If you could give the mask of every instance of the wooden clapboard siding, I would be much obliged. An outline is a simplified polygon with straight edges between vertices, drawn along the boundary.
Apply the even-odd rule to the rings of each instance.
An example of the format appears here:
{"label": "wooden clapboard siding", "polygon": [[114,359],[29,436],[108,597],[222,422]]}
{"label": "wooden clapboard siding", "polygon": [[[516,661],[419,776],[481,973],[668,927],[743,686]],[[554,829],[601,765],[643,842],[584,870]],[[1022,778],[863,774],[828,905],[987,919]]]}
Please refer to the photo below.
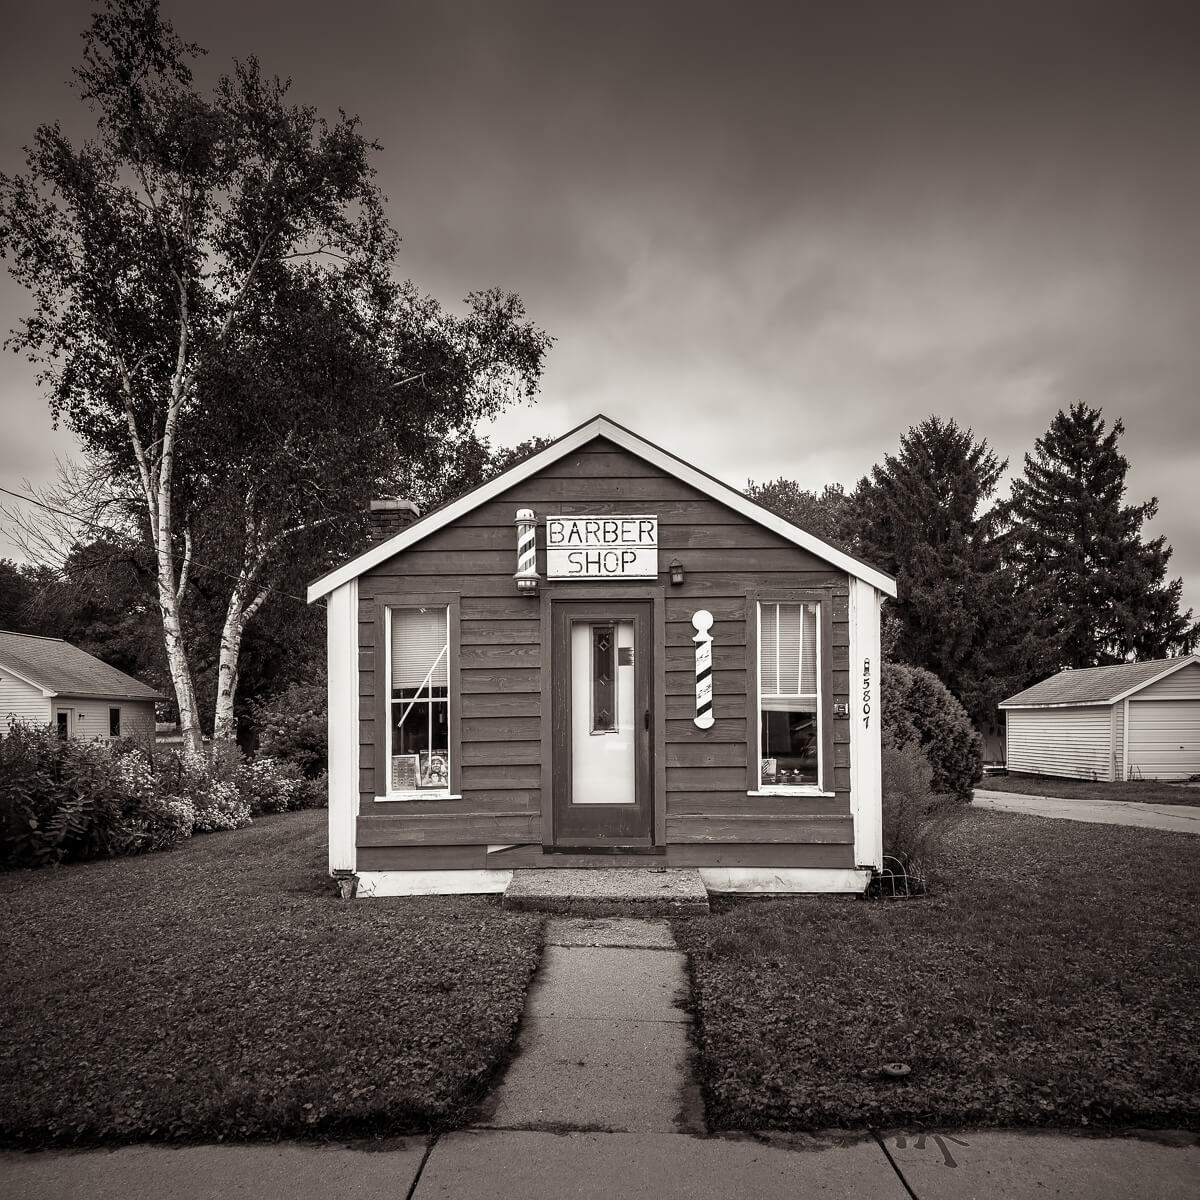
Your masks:
{"label": "wooden clapboard siding", "polygon": [[[588,866],[615,865],[611,855],[544,855],[540,842],[548,797],[542,793],[545,725],[552,710],[541,689],[547,676],[549,631],[542,619],[541,597],[590,598],[598,584],[545,580],[533,596],[515,593],[517,508],[532,507],[538,516],[538,567],[544,571],[545,516],[554,514],[657,515],[660,565],[653,669],[662,686],[657,769],[665,792],[656,800],[667,860],[684,865],[852,866],[848,721],[830,719],[833,702],[848,703],[851,677],[847,575],[826,562],[612,443],[598,439],[367,572],[359,580],[361,795],[358,841],[371,864],[418,864],[427,854],[460,866],[498,865],[508,851],[486,854],[486,845],[517,846],[511,855],[537,863],[582,857]],[[756,760],[756,645],[746,632],[756,593],[817,598],[824,608],[829,768],[836,796],[749,796],[747,774]],[[380,624],[385,607],[409,604],[408,596],[456,596],[457,616],[451,634],[457,677],[455,790],[461,800],[380,801],[388,701],[382,694],[386,649]],[[714,726],[706,731],[695,727],[694,612],[700,607],[713,613]],[[684,564],[685,583],[670,586],[666,567],[675,556]]]}
{"label": "wooden clapboard siding", "polygon": [[358,821],[358,846],[367,846],[487,844],[493,837],[502,842],[528,842],[540,837],[540,814],[490,812],[377,814],[360,815]]}
{"label": "wooden clapboard siding", "polygon": [[360,844],[357,854],[359,871],[409,871],[471,869],[484,869],[487,865],[487,845],[415,846],[366,846]]}
{"label": "wooden clapboard siding", "polygon": [[761,815],[672,815],[668,813],[667,828],[668,842],[731,842],[790,843],[812,842],[853,843],[853,822],[849,816]]}

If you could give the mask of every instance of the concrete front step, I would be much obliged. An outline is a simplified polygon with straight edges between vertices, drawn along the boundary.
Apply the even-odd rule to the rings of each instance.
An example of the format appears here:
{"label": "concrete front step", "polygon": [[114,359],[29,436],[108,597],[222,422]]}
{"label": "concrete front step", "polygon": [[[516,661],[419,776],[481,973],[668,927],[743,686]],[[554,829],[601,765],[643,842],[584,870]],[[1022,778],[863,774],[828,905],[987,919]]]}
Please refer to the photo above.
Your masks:
{"label": "concrete front step", "polygon": [[593,870],[573,869],[516,869],[503,897],[503,906],[510,909],[596,916],[605,915],[639,915],[650,916],[706,914],[709,910],[708,895],[697,870],[656,868],[598,868]]}

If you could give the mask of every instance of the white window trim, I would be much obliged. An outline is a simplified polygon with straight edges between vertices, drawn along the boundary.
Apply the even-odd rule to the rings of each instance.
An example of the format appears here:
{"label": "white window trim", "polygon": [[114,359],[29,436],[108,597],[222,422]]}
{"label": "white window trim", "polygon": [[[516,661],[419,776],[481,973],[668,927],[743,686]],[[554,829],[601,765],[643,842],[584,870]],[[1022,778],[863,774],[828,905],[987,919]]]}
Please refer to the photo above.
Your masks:
{"label": "white window trim", "polygon": [[[383,766],[389,786],[385,795],[375,797],[377,802],[409,802],[423,800],[451,800],[462,799],[461,795],[453,794],[448,786],[445,790],[425,789],[394,791],[390,789],[392,746],[393,707],[395,702],[392,693],[392,619],[394,609],[419,608],[440,608],[445,613],[447,656],[447,730],[454,718],[452,690],[449,685],[453,656],[451,610],[448,604],[400,604],[386,606],[385,639],[386,650],[385,689],[385,736],[386,754]],[[453,772],[455,764],[448,762],[449,771]],[[451,749],[447,745],[447,757]]]}
{"label": "white window trim", "polygon": [[[837,793],[823,789],[820,782],[824,775],[824,706],[821,688],[823,673],[822,602],[814,600],[765,600],[755,597],[756,653],[754,668],[756,722],[755,726],[754,759],[758,765],[756,771],[759,786],[746,792],[746,796],[774,796],[785,797],[808,796],[832,797]],[[811,605],[814,610],[814,634],[816,646],[815,670],[816,674],[817,756],[817,783],[793,786],[763,785],[762,780],[762,613],[763,604],[789,604]]]}

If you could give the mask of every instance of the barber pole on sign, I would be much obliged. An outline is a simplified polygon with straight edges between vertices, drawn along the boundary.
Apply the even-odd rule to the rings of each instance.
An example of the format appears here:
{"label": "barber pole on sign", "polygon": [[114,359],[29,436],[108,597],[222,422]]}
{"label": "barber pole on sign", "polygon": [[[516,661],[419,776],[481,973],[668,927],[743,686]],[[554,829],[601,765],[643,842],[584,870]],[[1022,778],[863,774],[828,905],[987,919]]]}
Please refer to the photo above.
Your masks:
{"label": "barber pole on sign", "polygon": [[713,706],[712,669],[712,638],[709,631],[713,623],[712,613],[702,609],[693,614],[692,623],[697,632],[693,639],[695,643],[696,713],[694,724],[701,729],[709,729],[714,725]]}
{"label": "barber pole on sign", "polygon": [[518,531],[518,568],[514,576],[518,591],[533,591],[537,589],[539,581],[536,565],[536,523],[534,511],[525,507],[517,510],[515,523]]}

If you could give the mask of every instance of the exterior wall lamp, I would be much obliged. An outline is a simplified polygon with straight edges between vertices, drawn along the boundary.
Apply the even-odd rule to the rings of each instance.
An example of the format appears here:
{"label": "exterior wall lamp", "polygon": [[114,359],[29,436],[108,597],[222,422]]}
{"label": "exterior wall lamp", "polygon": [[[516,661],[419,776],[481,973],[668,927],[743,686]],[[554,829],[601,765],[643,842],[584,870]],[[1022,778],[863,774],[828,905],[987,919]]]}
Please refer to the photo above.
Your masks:
{"label": "exterior wall lamp", "polygon": [[670,581],[672,585],[680,585],[684,583],[685,577],[684,565],[677,558],[673,558],[669,565]]}

